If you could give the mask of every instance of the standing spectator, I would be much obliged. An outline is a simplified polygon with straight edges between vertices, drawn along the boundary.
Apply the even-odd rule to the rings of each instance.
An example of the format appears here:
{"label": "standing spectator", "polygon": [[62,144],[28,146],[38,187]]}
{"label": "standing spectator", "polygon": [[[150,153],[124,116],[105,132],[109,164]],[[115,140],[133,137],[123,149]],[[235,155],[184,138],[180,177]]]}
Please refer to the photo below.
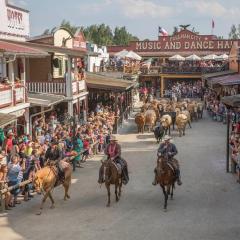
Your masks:
{"label": "standing spectator", "polygon": [[0,128],[0,148],[2,148],[4,143],[5,137],[4,132],[2,128]]}
{"label": "standing spectator", "polygon": [[79,136],[75,139],[73,149],[77,154],[73,160],[73,171],[75,171],[77,163],[78,163],[79,167],[83,168],[80,164],[81,156],[81,152],[83,148],[83,143]]}
{"label": "standing spectator", "polygon": [[8,135],[8,136],[6,140],[5,148],[5,152],[8,154],[10,154],[11,151],[13,146],[13,136],[14,136],[13,132],[9,132]]}
{"label": "standing spectator", "polygon": [[[22,180],[23,176],[23,172],[25,169],[25,158],[20,165],[19,158],[16,154],[15,156],[12,156],[9,164],[8,165],[8,177],[9,181],[8,186],[13,186],[20,183]],[[11,206],[15,207],[15,204],[19,204],[21,202],[17,201],[17,197],[20,191],[19,187],[18,189],[11,190],[11,194],[13,195],[12,203]]]}

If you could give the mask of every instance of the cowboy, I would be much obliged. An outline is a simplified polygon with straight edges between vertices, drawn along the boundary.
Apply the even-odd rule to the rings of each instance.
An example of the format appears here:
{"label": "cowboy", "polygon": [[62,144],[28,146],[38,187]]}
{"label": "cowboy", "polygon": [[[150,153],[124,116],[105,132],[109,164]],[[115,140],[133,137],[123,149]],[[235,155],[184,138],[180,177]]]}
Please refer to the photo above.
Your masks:
{"label": "cowboy", "polygon": [[114,161],[116,163],[120,164],[122,169],[123,178],[123,182],[125,185],[127,184],[129,180],[127,164],[126,163],[121,157],[121,146],[116,142],[118,141],[115,136],[111,136],[110,138],[110,142],[107,146],[105,150],[105,154],[109,157],[107,158],[110,159]]}
{"label": "cowboy", "polygon": [[[166,135],[163,140],[164,140],[164,142],[160,144],[159,148],[158,149],[158,157],[163,156],[166,158],[169,163],[173,166],[176,173],[177,181],[178,185],[182,185],[180,174],[180,168],[178,162],[173,158],[178,152],[176,147],[175,144],[171,143],[170,141],[172,138],[170,136]],[[153,183],[151,184],[156,185],[157,183],[156,168],[155,167],[154,174],[155,172],[155,177]]]}
{"label": "cowboy", "polygon": [[64,171],[60,163],[61,157],[62,159],[62,154],[58,146],[58,142],[56,140],[52,140],[51,143],[50,147],[47,150],[45,156],[45,161],[49,161],[48,160],[52,163],[56,164],[57,170],[58,168],[58,173],[60,181],[64,181],[65,175]]}

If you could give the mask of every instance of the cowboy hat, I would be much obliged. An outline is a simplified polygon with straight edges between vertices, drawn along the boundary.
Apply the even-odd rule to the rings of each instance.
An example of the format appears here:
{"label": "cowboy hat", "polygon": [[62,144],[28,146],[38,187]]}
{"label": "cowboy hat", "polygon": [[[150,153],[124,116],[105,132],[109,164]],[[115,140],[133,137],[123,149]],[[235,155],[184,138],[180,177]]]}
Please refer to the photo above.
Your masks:
{"label": "cowboy hat", "polygon": [[165,135],[163,139],[163,141],[168,141],[172,139],[173,138],[167,135]]}
{"label": "cowboy hat", "polygon": [[110,136],[110,141],[118,141],[116,137],[113,135]]}

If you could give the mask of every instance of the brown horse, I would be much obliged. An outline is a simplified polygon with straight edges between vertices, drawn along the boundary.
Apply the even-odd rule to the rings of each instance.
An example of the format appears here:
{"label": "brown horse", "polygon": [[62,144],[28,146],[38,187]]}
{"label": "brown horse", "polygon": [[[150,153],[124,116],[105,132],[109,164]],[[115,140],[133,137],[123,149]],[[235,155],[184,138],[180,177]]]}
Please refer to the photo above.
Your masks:
{"label": "brown horse", "polygon": [[168,195],[171,195],[171,199],[173,199],[173,189],[175,188],[176,176],[173,167],[168,163],[167,159],[162,156],[158,158],[157,163],[156,174],[157,172],[157,181],[160,185],[162,189],[164,196],[165,199],[164,204],[164,209],[166,212],[167,208]]}
{"label": "brown horse", "polygon": [[114,185],[115,185],[115,190],[116,202],[118,202],[120,198],[121,194],[121,190],[122,186],[123,177],[121,172],[119,172],[118,167],[111,159],[109,159],[105,161],[102,161],[102,164],[100,168],[100,172],[103,174],[103,178],[105,182],[105,185],[107,189],[108,195],[108,201],[106,206],[109,207],[110,207],[110,201],[111,203],[110,194],[111,196],[110,188],[111,184]]}
{"label": "brown horse", "polygon": [[47,166],[43,168],[36,172],[35,177],[34,175],[33,183],[37,193],[43,193],[43,198],[40,207],[40,211],[36,214],[40,215],[42,211],[44,203],[49,196],[50,199],[52,204],[50,208],[54,208],[54,200],[52,196],[51,192],[54,188],[54,187],[62,184],[65,190],[64,200],[66,200],[70,198],[69,194],[68,193],[71,182],[72,169],[69,163],[65,162],[64,161],[65,166],[64,168],[65,178],[63,182],[58,181],[58,170],[56,166]]}

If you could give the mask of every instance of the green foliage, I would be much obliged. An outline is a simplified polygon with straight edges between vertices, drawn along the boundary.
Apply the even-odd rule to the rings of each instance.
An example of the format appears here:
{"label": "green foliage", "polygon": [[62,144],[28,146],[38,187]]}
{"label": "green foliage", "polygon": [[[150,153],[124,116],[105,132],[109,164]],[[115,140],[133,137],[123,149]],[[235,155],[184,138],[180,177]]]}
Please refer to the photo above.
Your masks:
{"label": "green foliage", "polygon": [[229,35],[229,39],[239,39],[240,35],[240,25],[238,25],[238,30],[237,27],[233,24],[230,31]]}
{"label": "green foliage", "polygon": [[[68,21],[64,19],[61,23],[60,26],[61,27],[68,29],[72,34],[75,34],[78,28],[77,26],[70,25],[72,24]],[[55,28],[56,30],[56,27]]]}
{"label": "green foliage", "polygon": [[[76,33],[77,29],[79,29],[83,32],[85,37],[87,41],[89,41],[99,45],[128,45],[130,41],[139,41],[138,37],[135,36],[128,32],[125,26],[123,27],[116,27],[113,31],[108,25],[102,24],[98,25],[96,24],[86,27],[81,26],[81,27],[76,26],[72,25],[69,21],[63,20],[60,25],[60,27],[63,27],[67,29],[74,34]],[[53,32],[58,28],[54,27],[52,30],[48,29],[45,30],[43,34],[49,34]]]}

